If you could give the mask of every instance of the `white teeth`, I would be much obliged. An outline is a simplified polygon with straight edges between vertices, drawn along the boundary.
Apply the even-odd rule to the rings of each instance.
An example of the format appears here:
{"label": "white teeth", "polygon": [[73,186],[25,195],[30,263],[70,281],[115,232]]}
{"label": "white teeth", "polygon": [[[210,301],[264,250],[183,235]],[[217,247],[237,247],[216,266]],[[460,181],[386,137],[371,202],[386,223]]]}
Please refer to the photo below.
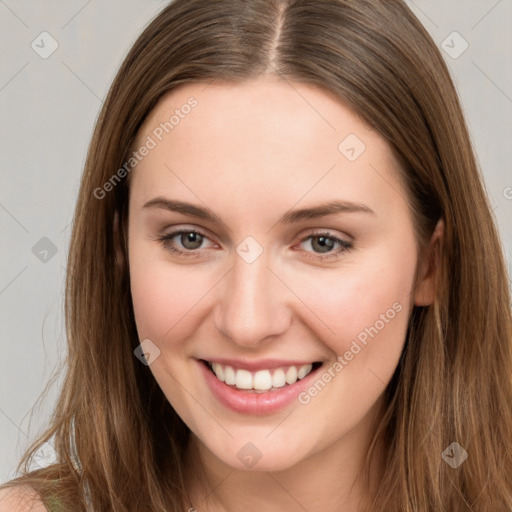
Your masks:
{"label": "white teeth", "polygon": [[240,369],[236,371],[236,381],[235,386],[240,389],[253,389],[253,381],[252,374],[246,370]]}
{"label": "white teeth", "polygon": [[220,381],[221,380],[223,383],[225,379],[223,367],[218,363],[212,363],[213,370]]}
{"label": "white teeth", "polygon": [[[225,383],[228,385],[235,385],[236,381],[236,376],[235,372],[233,368],[229,366],[224,367],[224,371]],[[215,368],[214,371],[215,373]]]}
{"label": "white teeth", "polygon": [[305,378],[312,370],[312,364],[306,364],[299,367],[293,366],[281,368],[277,368],[273,370],[260,370],[254,373],[244,369],[235,369],[229,365],[224,366],[218,363],[211,363],[212,370],[219,380],[226,383],[227,385],[234,386],[239,389],[248,390],[264,391],[271,390],[294,384],[298,380]]}
{"label": "white teeth", "polygon": [[312,368],[312,364],[306,364],[308,365],[303,365],[298,371],[298,379],[302,379],[308,374],[309,374]]}
{"label": "white teeth", "polygon": [[297,369],[295,366],[291,366],[286,373],[285,379],[287,384],[292,384],[296,382],[297,380]]}
{"label": "white teeth", "polygon": [[286,385],[285,373],[284,372],[281,368],[278,368],[274,373],[272,377],[272,387],[277,388],[282,387]]}
{"label": "white teeth", "polygon": [[262,370],[254,373],[253,385],[252,387],[257,390],[267,390],[271,388],[273,384],[271,375],[269,370]]}

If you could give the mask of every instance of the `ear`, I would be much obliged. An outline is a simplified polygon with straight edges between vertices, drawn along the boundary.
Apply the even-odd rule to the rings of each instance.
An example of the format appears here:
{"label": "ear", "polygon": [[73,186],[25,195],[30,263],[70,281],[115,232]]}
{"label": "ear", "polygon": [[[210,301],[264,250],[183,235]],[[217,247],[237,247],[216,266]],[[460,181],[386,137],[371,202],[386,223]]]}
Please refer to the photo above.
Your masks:
{"label": "ear", "polygon": [[121,233],[119,212],[116,210],[115,212],[113,224],[114,241],[115,247],[116,265],[119,269],[123,270],[126,264],[124,251],[123,250],[124,242],[123,237],[123,233]]}
{"label": "ear", "polygon": [[433,303],[435,296],[435,278],[439,268],[440,257],[444,238],[444,232],[445,226],[444,221],[441,217],[438,222],[431,238],[430,244],[420,265],[416,288],[414,295],[414,305],[419,306],[427,306]]}

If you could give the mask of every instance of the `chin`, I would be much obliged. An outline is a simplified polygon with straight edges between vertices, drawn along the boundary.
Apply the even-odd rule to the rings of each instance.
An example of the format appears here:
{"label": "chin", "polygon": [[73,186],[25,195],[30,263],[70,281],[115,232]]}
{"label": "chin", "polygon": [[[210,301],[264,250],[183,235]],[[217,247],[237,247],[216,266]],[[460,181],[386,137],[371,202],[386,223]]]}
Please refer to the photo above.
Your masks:
{"label": "chin", "polygon": [[281,440],[269,439],[255,437],[251,439],[251,435],[245,435],[243,440],[239,439],[232,439],[229,443],[222,446],[215,446],[207,445],[207,449],[218,459],[223,463],[236,470],[261,472],[262,471],[283,471],[293,467],[308,457],[309,453],[306,449],[306,440],[302,442],[285,443]]}

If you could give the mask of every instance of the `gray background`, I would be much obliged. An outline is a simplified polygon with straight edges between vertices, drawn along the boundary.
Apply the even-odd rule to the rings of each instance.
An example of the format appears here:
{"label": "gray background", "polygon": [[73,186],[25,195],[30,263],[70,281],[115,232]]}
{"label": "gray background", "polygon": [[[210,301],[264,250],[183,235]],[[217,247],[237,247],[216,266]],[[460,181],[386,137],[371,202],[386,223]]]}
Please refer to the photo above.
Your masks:
{"label": "gray background", "polygon": [[[56,372],[66,353],[62,307],[66,259],[72,215],[88,144],[101,103],[123,57],[142,29],[167,2],[155,0],[44,0],[0,0],[0,48],[2,59],[0,74],[1,159],[0,208],[1,265],[0,270],[0,336],[2,352],[0,359],[0,482],[13,478],[16,464],[22,452],[41,430],[52,409],[63,376]],[[442,50],[456,82],[499,226],[510,269],[512,261],[512,65],[512,0],[467,0],[447,1],[408,0],[409,4]],[[45,60],[30,46],[34,40],[41,52],[50,49],[50,39],[38,37],[45,30],[58,42],[58,49]],[[35,402],[53,374],[55,379],[46,400],[30,414]],[[41,455],[40,464],[46,463],[47,452]],[[465,45],[464,40],[469,44],[468,49],[458,57]]]}

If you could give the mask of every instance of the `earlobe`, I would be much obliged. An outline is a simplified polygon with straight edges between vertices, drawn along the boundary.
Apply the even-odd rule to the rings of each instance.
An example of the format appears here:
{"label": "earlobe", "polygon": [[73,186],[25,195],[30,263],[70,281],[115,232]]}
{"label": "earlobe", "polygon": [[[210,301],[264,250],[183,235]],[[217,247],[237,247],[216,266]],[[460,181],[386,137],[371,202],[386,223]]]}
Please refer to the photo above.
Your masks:
{"label": "earlobe", "polygon": [[116,265],[120,270],[124,269],[125,265],[125,258],[123,248],[123,235],[120,231],[120,222],[119,213],[116,209],[114,217],[113,226]]}
{"label": "earlobe", "polygon": [[414,297],[414,305],[419,306],[427,306],[433,303],[435,296],[435,279],[439,269],[440,258],[441,254],[444,237],[444,221],[441,217],[438,222],[435,229],[425,256],[422,262]]}

